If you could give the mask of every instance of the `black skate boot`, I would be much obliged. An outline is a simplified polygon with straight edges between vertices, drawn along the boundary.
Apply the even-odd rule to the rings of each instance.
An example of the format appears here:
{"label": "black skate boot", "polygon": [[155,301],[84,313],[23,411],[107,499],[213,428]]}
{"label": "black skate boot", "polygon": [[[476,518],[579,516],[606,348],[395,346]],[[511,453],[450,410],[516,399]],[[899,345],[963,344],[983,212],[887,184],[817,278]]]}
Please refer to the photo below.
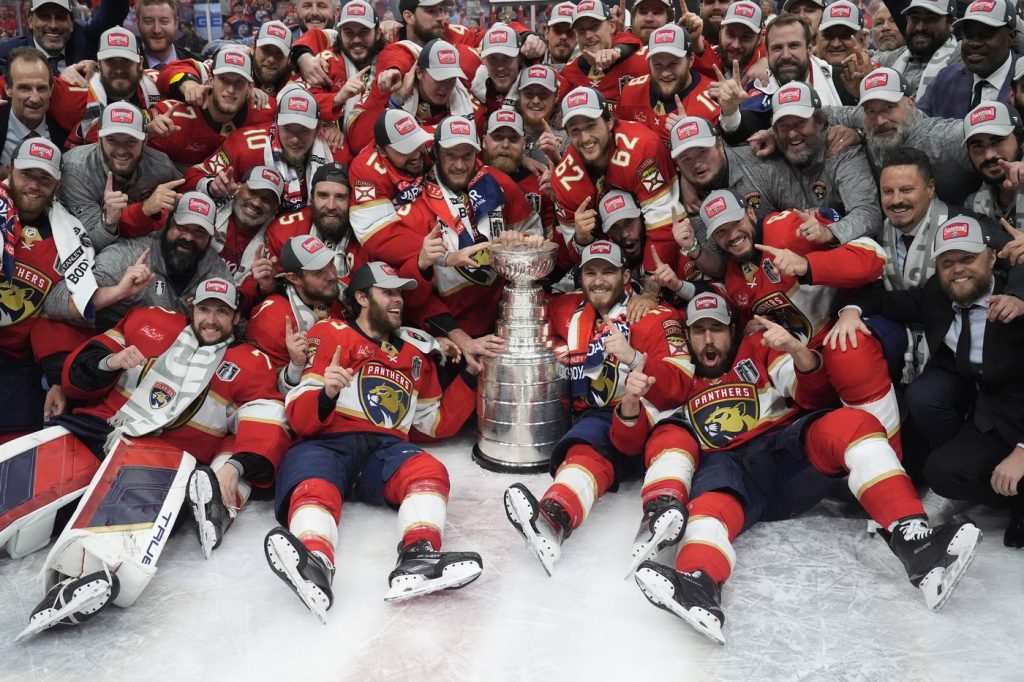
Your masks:
{"label": "black skate boot", "polygon": [[552,576],[554,563],[560,558],[562,542],[571,535],[571,522],[567,512],[559,503],[549,500],[539,505],[534,495],[523,485],[516,482],[505,491],[504,500],[507,518],[526,540],[529,547],[534,551],[548,575]]}
{"label": "black skate boot", "polygon": [[1009,522],[1004,532],[1003,540],[1004,546],[1012,548],[1024,548],[1024,510],[1018,509],[1012,510]]}
{"label": "black skate boot", "polygon": [[925,517],[908,517],[899,521],[891,534],[890,547],[904,565],[911,583],[922,591],[927,605],[933,610],[938,610],[944,605],[974,557],[983,534],[966,516],[956,515],[951,521],[936,528],[930,528]]}
{"label": "black skate boot", "polygon": [[273,571],[292,588],[307,607],[322,623],[326,625],[326,611],[331,607],[333,600],[332,585],[334,568],[328,558],[319,552],[312,552],[302,544],[300,540],[283,527],[276,527],[269,532],[265,540],[265,552],[268,563]]}
{"label": "black skate boot", "polygon": [[399,545],[399,556],[397,566],[389,575],[390,588],[385,596],[385,602],[402,601],[441,590],[460,588],[474,581],[482,573],[482,560],[479,554],[472,552],[435,552],[427,540],[421,540],[403,549]]}
{"label": "black skate boot", "polygon": [[697,631],[721,645],[726,644],[722,628],[724,624],[724,615],[720,605],[721,601],[720,589],[707,574],[699,570],[692,573],[680,572],[652,561],[643,561],[635,574],[636,582],[651,603],[681,618]]}
{"label": "black skate boot", "polygon": [[78,578],[67,578],[51,587],[43,599],[34,609],[28,626],[15,638],[17,642],[57,625],[76,625],[89,620],[116,598],[119,592],[119,584],[117,576],[104,569]]}
{"label": "black skate boot", "polygon": [[632,547],[632,561],[626,579],[633,575],[640,563],[647,560],[653,560],[659,552],[678,543],[683,536],[688,518],[688,511],[681,501],[668,495],[663,495],[649,501],[644,507],[644,514]]}
{"label": "black skate boot", "polygon": [[227,529],[232,521],[231,515],[223,501],[218,480],[214,471],[208,466],[197,466],[190,476],[187,488],[188,501],[195,520],[196,532],[205,558],[209,559],[213,550],[219,546]]}

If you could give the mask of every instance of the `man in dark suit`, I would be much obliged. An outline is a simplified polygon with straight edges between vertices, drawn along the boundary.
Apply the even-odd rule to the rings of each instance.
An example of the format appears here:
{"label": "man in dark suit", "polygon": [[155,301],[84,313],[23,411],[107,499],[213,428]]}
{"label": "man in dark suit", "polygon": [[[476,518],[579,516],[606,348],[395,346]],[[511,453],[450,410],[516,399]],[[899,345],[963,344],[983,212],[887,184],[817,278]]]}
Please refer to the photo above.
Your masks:
{"label": "man in dark suit", "polygon": [[73,18],[70,0],[32,0],[29,21],[30,35],[13,37],[0,43],[0,68],[5,67],[8,56],[12,49],[26,46],[35,47],[45,53],[54,74],[58,74],[67,66],[83,60],[95,60],[101,34],[108,29],[123,23],[129,11],[129,0],[103,0],[93,13],[93,17],[88,24],[76,23]]}
{"label": "man in dark suit", "polygon": [[21,47],[12,51],[6,64],[5,77],[8,102],[0,106],[0,167],[9,165],[14,151],[22,141],[28,138],[40,137],[49,139],[62,149],[69,133],[59,125],[49,113],[53,88],[53,76],[44,54],[32,47]]}
{"label": "man in dark suit", "polygon": [[1014,5],[1008,0],[976,0],[968,8],[963,18],[955,22],[955,27],[963,33],[960,49],[962,60],[943,67],[918,104],[918,108],[929,115],[946,118],[962,118],[982,101],[1008,101],[1008,93],[1012,80],[1013,65],[1016,58],[1012,46],[1016,31],[1016,19]]}
{"label": "man in dark suit", "polygon": [[[945,222],[935,233],[933,247],[936,271],[923,288],[904,291],[869,290],[855,297],[854,305],[843,310],[831,337],[848,339],[854,330],[867,331],[859,316],[879,313],[902,323],[922,325],[930,354],[929,364],[907,390],[906,401],[910,416],[926,429],[931,452],[925,464],[925,478],[936,493],[952,499],[968,500],[1011,510],[1011,519],[1003,540],[1007,546],[1024,547],[1024,367],[1018,356],[1024,345],[1024,301],[1008,307],[1003,295],[1005,279],[993,270],[997,254],[987,246],[980,221],[986,218],[957,215]],[[996,315],[993,310],[997,305],[1003,313]]]}

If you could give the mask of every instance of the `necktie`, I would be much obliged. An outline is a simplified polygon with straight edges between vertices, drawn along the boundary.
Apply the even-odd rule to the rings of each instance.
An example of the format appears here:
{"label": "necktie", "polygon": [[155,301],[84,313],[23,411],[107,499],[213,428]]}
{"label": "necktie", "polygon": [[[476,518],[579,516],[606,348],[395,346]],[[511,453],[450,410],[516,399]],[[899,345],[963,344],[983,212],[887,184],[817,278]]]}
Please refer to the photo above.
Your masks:
{"label": "necktie", "polygon": [[34,130],[30,130],[23,138],[22,142],[23,141],[34,138],[39,137],[40,137],[39,133]]}
{"label": "necktie", "polygon": [[909,255],[914,240],[914,236],[910,235],[901,235],[901,239],[904,245],[908,255]]}
{"label": "necktie", "polygon": [[982,101],[983,93],[983,88],[988,82],[984,80],[980,80],[974,87],[971,106],[972,109],[977,106]]}
{"label": "necktie", "polygon": [[972,344],[971,333],[970,310],[976,306],[965,307],[959,309],[960,313],[961,329],[957,344],[956,355],[956,365],[959,374],[965,378],[973,381],[977,379],[977,371],[970,361],[970,353]]}

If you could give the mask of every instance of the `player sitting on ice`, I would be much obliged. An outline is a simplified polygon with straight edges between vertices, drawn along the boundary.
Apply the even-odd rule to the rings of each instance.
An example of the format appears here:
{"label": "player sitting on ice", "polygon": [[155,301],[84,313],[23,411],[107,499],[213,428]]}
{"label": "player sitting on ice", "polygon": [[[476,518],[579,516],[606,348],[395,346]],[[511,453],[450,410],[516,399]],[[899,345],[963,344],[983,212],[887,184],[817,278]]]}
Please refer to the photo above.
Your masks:
{"label": "player sitting on ice", "polygon": [[276,489],[276,518],[285,526],[272,529],[265,539],[265,553],[272,570],[296,592],[308,608],[324,623],[332,601],[335,550],[343,498],[398,508],[400,539],[398,564],[390,575],[386,601],[403,600],[439,590],[459,588],[478,578],[482,569],[481,556],[472,552],[440,552],[450,480],[443,464],[408,439],[418,434],[437,439],[455,435],[475,408],[475,377],[466,369],[442,392],[428,349],[428,336],[422,333],[422,350],[414,337],[398,337],[404,305],[402,292],[417,286],[413,280],[401,278],[384,262],[371,262],[358,268],[344,293],[345,321],[329,319],[316,324],[308,331],[307,346],[310,356],[298,386],[288,393],[286,407],[290,423],[303,440],[287,451]]}
{"label": "player sitting on ice", "polygon": [[[549,315],[553,334],[566,340],[574,412],[580,416],[574,427],[559,440],[552,455],[551,470],[556,478],[539,502],[523,484],[515,483],[505,491],[504,502],[509,520],[535,552],[549,576],[561,552],[561,543],[584,521],[596,499],[639,470],[639,458],[625,458],[608,439],[613,409],[623,394],[626,374],[646,360],[650,363],[681,349],[682,328],[677,311],[660,305],[634,323],[627,322],[630,294],[625,291],[630,276],[619,246],[607,241],[595,241],[583,249],[581,267],[582,291],[558,296],[549,303]],[[681,534],[685,511],[674,499],[653,495],[644,509],[653,519],[667,513],[666,522]],[[660,471],[654,468],[648,472],[648,480]]]}
{"label": "player sitting on ice", "polygon": [[156,564],[188,493],[205,556],[219,544],[228,525],[249,494],[251,485],[269,486],[290,440],[274,373],[266,356],[246,344],[233,344],[233,332],[239,320],[236,290],[228,280],[210,279],[198,284],[190,317],[158,307],[134,308],[117,326],[87,341],[70,355],[64,367],[63,385],[68,397],[85,405],[50,422],[63,426],[103,460],[68,525],[51,550],[44,564],[47,592],[20,638],[54,626],[79,624],[112,602],[124,608],[134,603],[156,573]]}
{"label": "player sitting on ice", "polygon": [[[873,519],[890,532],[889,546],[903,564],[912,584],[920,589],[932,610],[941,609],[974,557],[982,532],[964,517],[932,529],[920,501],[877,417],[849,406],[829,411],[814,409],[833,400],[820,354],[773,321],[757,317],[764,331],[740,339],[724,298],[708,293],[693,298],[686,310],[690,356],[669,357],[661,363],[676,370],[670,375],[660,372],[654,385],[679,398],[681,408],[657,426],[638,400],[652,384],[646,375],[626,379],[631,391],[622,399],[611,426],[613,442],[631,452],[662,447],[668,435],[675,449],[700,459],[690,490],[689,519],[674,568],[651,561],[642,562],[634,577],[647,598],[720,644],[725,644],[720,591],[737,559],[732,544],[737,535],[760,521],[789,519],[813,507],[834,485],[836,477],[847,477],[850,489]],[[676,476],[676,489],[688,487],[684,477]]]}

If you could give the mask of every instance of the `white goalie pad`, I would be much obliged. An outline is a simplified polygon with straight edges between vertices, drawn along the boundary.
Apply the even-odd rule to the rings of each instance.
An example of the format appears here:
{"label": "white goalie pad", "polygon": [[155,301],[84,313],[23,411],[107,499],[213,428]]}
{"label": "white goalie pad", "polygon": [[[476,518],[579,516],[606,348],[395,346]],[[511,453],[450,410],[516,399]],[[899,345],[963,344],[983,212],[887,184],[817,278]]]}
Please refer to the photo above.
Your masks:
{"label": "white goalie pad", "polygon": [[57,540],[47,557],[43,570],[47,590],[66,576],[77,577],[106,568],[118,576],[121,591],[113,603],[122,607],[130,606],[143,591],[156,572],[156,563],[166,544],[186,496],[187,481],[197,462],[191,455],[154,439],[138,438],[128,442],[121,440],[96,473],[66,529]]}

